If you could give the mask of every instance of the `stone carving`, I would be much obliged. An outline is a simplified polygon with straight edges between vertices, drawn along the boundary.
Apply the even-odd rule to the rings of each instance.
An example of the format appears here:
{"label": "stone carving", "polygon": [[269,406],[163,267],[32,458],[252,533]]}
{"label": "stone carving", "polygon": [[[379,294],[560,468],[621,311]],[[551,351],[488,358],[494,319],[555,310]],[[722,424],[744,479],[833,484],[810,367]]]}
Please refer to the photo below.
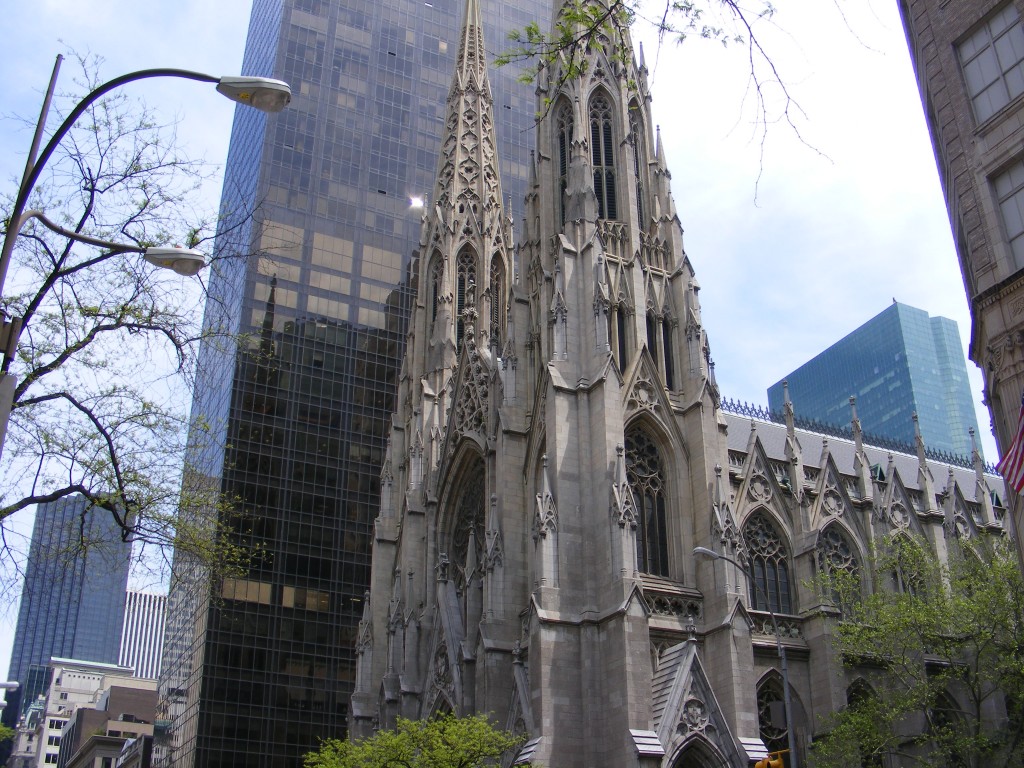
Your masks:
{"label": "stone carving", "polygon": [[753,475],[748,485],[748,494],[752,501],[756,503],[766,503],[772,498],[772,488],[771,484],[759,467]]}
{"label": "stone carving", "polygon": [[893,501],[890,505],[888,511],[889,521],[894,528],[903,529],[909,528],[910,520],[910,515],[904,504],[899,501]]}
{"label": "stone carving", "polygon": [[[471,340],[473,334],[467,331],[467,343],[472,346],[468,358],[468,368],[454,410],[453,434],[456,438],[469,433],[477,433],[482,435],[485,431],[488,408],[489,393],[487,368]],[[453,451],[458,442],[458,439],[450,439],[448,444],[449,452]]]}
{"label": "stone carving", "polygon": [[649,591],[645,589],[644,594],[648,607],[653,614],[674,617],[687,620],[691,622],[703,618],[702,604],[699,600],[679,595]]}
{"label": "stone carving", "polygon": [[640,369],[626,400],[627,411],[631,413],[641,411],[655,411],[659,405],[653,381],[647,371]]}
{"label": "stone carving", "polygon": [[535,536],[546,537],[549,533],[553,533],[557,528],[557,508],[553,498],[550,493],[537,495],[537,514],[535,522],[534,532]]}
{"label": "stone carving", "polygon": [[620,444],[615,447],[617,455],[615,476],[613,480],[611,492],[611,511],[613,520],[622,528],[628,526],[634,529],[637,527],[637,515],[635,498],[625,471],[624,446]]}
{"label": "stone carving", "polygon": [[695,697],[690,697],[683,706],[678,728],[681,732],[690,733],[696,732],[703,733],[708,727],[710,722],[710,718],[707,706],[699,699]]}
{"label": "stone carving", "polygon": [[832,516],[837,517],[842,516],[844,509],[843,498],[835,488],[830,487],[824,492],[821,507],[822,514],[826,516]]}

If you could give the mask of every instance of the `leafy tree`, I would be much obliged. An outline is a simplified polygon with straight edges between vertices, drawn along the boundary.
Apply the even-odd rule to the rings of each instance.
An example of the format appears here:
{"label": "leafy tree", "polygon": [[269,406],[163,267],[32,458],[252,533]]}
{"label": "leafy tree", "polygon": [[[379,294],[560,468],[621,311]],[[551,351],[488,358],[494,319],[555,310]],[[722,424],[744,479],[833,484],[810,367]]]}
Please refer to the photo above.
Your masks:
{"label": "leafy tree", "polygon": [[859,579],[850,573],[833,576],[826,584],[845,612],[836,629],[837,643],[852,683],[847,692],[848,706],[832,718],[828,734],[814,743],[812,763],[823,768],[854,765],[881,766],[894,758],[904,765],[997,768],[1024,765],[1024,583],[1012,548],[1006,541],[967,542],[955,547],[948,567],[942,568],[924,549],[903,536],[887,540],[872,564],[877,588],[869,595],[862,595]]}
{"label": "leafy tree", "polygon": [[0,724],[0,744],[12,740],[16,735],[16,730]]}
{"label": "leafy tree", "polygon": [[[191,383],[200,342],[214,333],[203,327],[203,284],[149,266],[138,254],[116,254],[66,238],[32,220],[20,231],[1,308],[6,317],[22,317],[23,329],[14,354],[3,367],[18,378],[0,472],[7,480],[0,492],[0,521],[7,586],[14,580],[7,518],[26,507],[79,494],[91,502],[87,514],[112,514],[124,540],[136,541],[136,554],[153,562],[149,550],[163,551],[171,542],[222,571],[235,571],[247,554],[210,530],[219,515],[199,513],[222,504],[211,484],[194,483],[195,490],[181,492],[181,476]],[[205,163],[188,157],[176,143],[174,124],[162,124],[145,104],[116,90],[95,102],[79,119],[46,166],[28,204],[62,227],[81,235],[145,247],[178,244],[196,248],[206,241],[216,222],[197,213],[192,203],[211,170]],[[54,110],[60,119],[99,84],[100,58],[70,55],[79,66],[74,92],[58,96]],[[98,544],[79,538],[76,549]],[[11,210],[15,189],[4,201]],[[212,259],[244,258],[217,254]]]}
{"label": "leafy tree", "polygon": [[308,753],[304,759],[305,768],[393,768],[398,765],[407,768],[477,768],[486,764],[522,743],[523,739],[495,728],[484,714],[459,718],[451,714],[428,720],[407,720],[399,717],[395,730],[383,730],[364,740],[358,741],[325,740],[318,751]]}

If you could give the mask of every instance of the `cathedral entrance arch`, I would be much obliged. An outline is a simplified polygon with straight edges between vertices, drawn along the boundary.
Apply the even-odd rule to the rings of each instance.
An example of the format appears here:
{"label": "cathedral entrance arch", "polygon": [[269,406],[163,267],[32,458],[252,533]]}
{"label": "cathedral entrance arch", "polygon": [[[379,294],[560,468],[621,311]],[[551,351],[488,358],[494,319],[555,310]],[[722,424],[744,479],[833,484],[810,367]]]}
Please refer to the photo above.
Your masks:
{"label": "cathedral entrance arch", "polygon": [[685,744],[671,764],[671,768],[728,768],[728,763],[718,750],[704,740],[698,737],[689,741]]}

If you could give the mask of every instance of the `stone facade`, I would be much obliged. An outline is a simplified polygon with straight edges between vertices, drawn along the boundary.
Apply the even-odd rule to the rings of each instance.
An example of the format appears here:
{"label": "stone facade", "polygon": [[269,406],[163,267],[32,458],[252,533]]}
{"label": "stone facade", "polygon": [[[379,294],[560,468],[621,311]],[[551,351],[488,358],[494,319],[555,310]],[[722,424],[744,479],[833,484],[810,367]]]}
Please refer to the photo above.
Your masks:
{"label": "stone facade", "polygon": [[[999,530],[984,468],[942,468],[920,455],[888,454],[864,445],[854,411],[852,441],[825,439],[786,425],[724,411],[714,376],[693,267],[685,252],[661,142],[652,129],[644,59],[625,65],[601,45],[592,46],[585,75],[563,83],[558,63],[539,72],[537,146],[519,243],[504,211],[495,153],[491,103],[477,0],[467,0],[465,28],[450,94],[436,189],[423,218],[416,301],[381,488],[371,579],[358,639],[359,665],[349,724],[354,737],[437,712],[483,712],[529,740],[514,761],[570,768],[594,765],[743,766],[786,743],[788,725],[770,716],[784,692],[777,651],[779,634],[789,653],[794,735],[804,750],[821,716],[845,704],[848,684],[828,636],[836,611],[806,585],[818,568],[859,568],[873,540],[897,530],[919,538],[944,557],[949,540]],[[748,592],[747,578],[732,563],[694,558],[697,545],[725,554],[761,572],[769,601]]]}
{"label": "stone facade", "polygon": [[[1023,3],[1019,0],[900,0],[900,8],[931,136],[972,317],[970,356],[985,375],[985,394],[1001,455],[1008,449],[1016,430],[1024,385],[1024,245],[1020,215],[1024,202],[1020,189],[1024,182],[1024,83],[1021,78],[1024,54]],[[1024,509],[1014,504],[1018,531],[1022,526]]]}

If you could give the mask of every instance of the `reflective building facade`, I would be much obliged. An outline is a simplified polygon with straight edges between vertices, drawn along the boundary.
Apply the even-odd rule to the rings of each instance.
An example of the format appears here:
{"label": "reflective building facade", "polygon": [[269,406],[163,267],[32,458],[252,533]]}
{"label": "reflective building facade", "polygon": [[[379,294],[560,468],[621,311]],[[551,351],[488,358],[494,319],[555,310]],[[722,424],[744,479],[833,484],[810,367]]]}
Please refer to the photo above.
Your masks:
{"label": "reflective building facade", "polygon": [[783,381],[788,382],[789,393],[796,412],[802,417],[836,425],[848,424],[850,410],[849,397],[855,395],[857,412],[866,433],[914,445],[915,436],[912,414],[917,413],[923,440],[928,448],[970,458],[972,445],[969,429],[977,432],[977,422],[967,376],[966,364],[956,323],[948,318],[932,317],[922,310],[895,302],[879,314],[774,384],[767,392],[771,411],[782,412],[784,399]]}
{"label": "reflective building facade", "polygon": [[[217,261],[210,278],[205,324],[243,337],[242,345],[206,343],[201,351],[185,486],[220,490],[241,513],[223,522],[234,528],[237,542],[258,546],[262,554],[245,576],[210,584],[200,567],[178,558],[169,603],[154,762],[176,766],[294,766],[323,738],[344,736],[355,667],[354,638],[368,581],[371,536],[412,291],[406,271],[418,245],[422,212],[409,204],[432,190],[462,8],[460,0],[255,0],[242,71],[289,81],[295,97],[288,109],[273,117],[240,108],[236,116],[225,175],[221,225],[216,244],[218,255],[249,257]],[[515,82],[520,71],[507,67],[492,76],[503,185],[520,220],[528,170],[535,105],[534,89]],[[513,4],[484,0],[487,40],[503,41],[508,31],[535,20],[546,26],[550,8],[541,0]]]}
{"label": "reflective building facade", "polygon": [[84,497],[73,496],[37,506],[7,680],[21,682],[21,689],[7,694],[8,705],[4,710],[4,723],[13,725],[20,713],[46,689],[50,657],[62,657],[116,664],[120,645],[120,631],[124,614],[131,545],[121,540],[121,532],[111,515],[101,510],[86,512],[88,503]]}

